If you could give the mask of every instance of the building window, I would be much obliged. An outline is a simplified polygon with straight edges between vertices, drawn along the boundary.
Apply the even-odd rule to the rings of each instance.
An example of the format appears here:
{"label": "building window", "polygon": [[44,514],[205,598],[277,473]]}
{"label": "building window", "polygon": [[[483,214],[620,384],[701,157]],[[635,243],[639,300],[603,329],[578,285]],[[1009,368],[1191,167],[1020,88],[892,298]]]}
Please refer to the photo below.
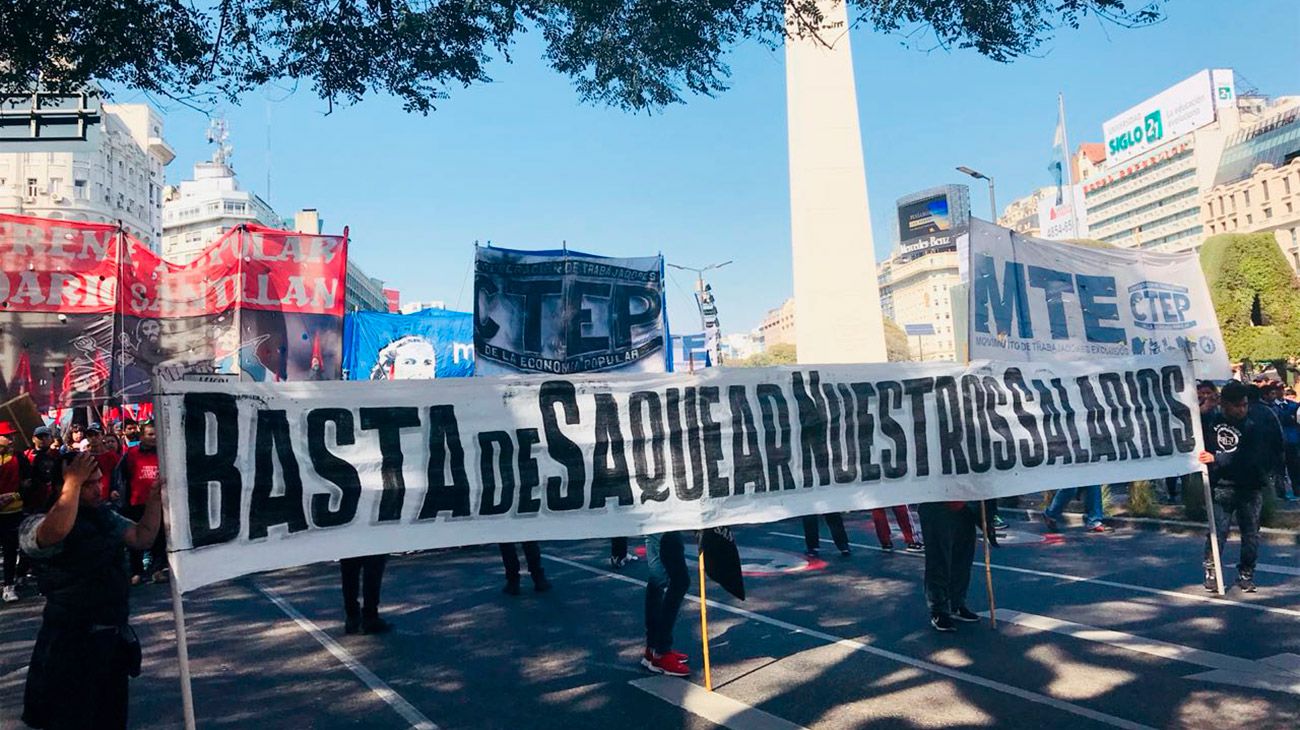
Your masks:
{"label": "building window", "polygon": [[1251,205],[1250,200],[1249,189],[1243,191],[1243,205],[1247,207]]}
{"label": "building window", "polygon": [[1291,185],[1289,177],[1283,177],[1283,185],[1284,195],[1291,195]]}
{"label": "building window", "polygon": [[1263,208],[1262,210],[1263,218],[1268,219],[1272,217],[1272,208]]}
{"label": "building window", "polygon": [[1269,200],[1269,192],[1268,181],[1266,179],[1262,180],[1261,179],[1262,198],[1265,202]]}
{"label": "building window", "polygon": [[27,198],[35,198],[39,192],[38,180],[35,178],[27,178]]}
{"label": "building window", "polygon": [[83,179],[76,179],[74,182],[74,196],[76,200],[83,201],[88,200],[88,194],[87,181]]}
{"label": "building window", "polygon": [[1253,222],[1253,214],[1249,213],[1247,213],[1245,217],[1247,226],[1251,225]]}

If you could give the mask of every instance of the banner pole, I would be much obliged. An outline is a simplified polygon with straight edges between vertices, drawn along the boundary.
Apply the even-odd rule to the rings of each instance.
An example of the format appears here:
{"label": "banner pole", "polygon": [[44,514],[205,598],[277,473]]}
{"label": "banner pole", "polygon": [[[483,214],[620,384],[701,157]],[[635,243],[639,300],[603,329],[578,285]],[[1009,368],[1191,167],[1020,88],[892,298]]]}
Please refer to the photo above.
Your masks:
{"label": "banner pole", "polygon": [[[1214,512],[1213,491],[1210,483],[1208,465],[1198,463],[1199,472],[1203,483],[1205,508],[1207,513],[1207,526],[1215,577],[1216,595],[1225,596],[1222,566]],[[1205,449],[1205,436],[1199,411],[1193,419],[1194,436],[1201,451]],[[1195,348],[1188,341],[1184,346],[1184,352],[1195,384]]]}
{"label": "banner pole", "polygon": [[184,726],[186,730],[196,730],[196,724],[192,691],[192,685],[188,651],[188,646],[182,598],[174,572],[171,581],[170,579],[177,643],[177,651],[180,677]]}
{"label": "banner pole", "polygon": [[[171,549],[175,544],[171,529],[170,496],[165,487],[162,496],[162,529],[167,541],[170,572],[169,581],[172,597],[184,723],[185,730],[196,730],[196,723],[192,690],[192,679],[188,651],[188,641],[184,615],[183,601],[178,579],[178,573],[170,563]],[[151,391],[154,395],[155,411],[154,417],[159,434],[167,434],[170,426],[166,408],[162,404],[161,380],[155,375],[151,380]],[[159,438],[157,446],[161,474],[165,475],[168,462],[165,446],[166,438]]]}
{"label": "banner pole", "polygon": [[698,565],[700,600],[700,614],[702,650],[705,687],[707,691],[712,691],[710,655],[709,650],[709,639],[707,623],[707,604],[705,582],[706,575],[704,554],[701,550],[698,555]]}
{"label": "banner pole", "polygon": [[980,507],[982,527],[984,534],[984,557],[987,589],[989,604],[990,627],[996,630],[996,608],[991,569],[991,560],[990,537],[986,505],[985,501],[981,500]]}

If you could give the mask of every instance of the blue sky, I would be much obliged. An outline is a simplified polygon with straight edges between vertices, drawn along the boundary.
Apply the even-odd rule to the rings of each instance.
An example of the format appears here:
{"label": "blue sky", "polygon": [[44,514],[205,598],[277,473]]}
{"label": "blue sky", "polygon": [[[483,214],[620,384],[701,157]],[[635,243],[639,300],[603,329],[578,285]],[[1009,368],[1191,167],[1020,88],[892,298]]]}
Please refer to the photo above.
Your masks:
{"label": "blue sky", "polygon": [[[524,37],[513,54],[516,63],[493,66],[494,83],[459,89],[428,117],[404,113],[393,99],[375,96],[332,113],[304,87],[293,94],[271,88],[222,109],[230,124],[234,166],[244,186],[266,197],[268,160],[271,174],[270,203],[285,216],[302,206],[319,208],[330,233],[351,226],[353,260],[410,299],[442,299],[451,307],[472,307],[470,268],[475,240],[519,248],[569,247],[612,256],[663,253],[669,262],[698,266],[733,258],[735,263],[712,274],[724,332],[749,330],[791,293],[783,51],[746,43],[730,55],[734,87],[717,98],[698,97],[648,116],[580,104],[567,79],[545,67],[535,35]],[[1049,182],[1046,167],[1055,120],[1057,91],[1065,92],[1070,142],[1100,141],[1103,120],[1205,67],[1234,67],[1239,90],[1249,85],[1271,95],[1300,93],[1300,7],[1291,0],[1176,0],[1166,4],[1168,20],[1154,27],[1132,31],[1088,19],[1079,31],[1061,30],[1037,57],[999,65],[971,51],[925,52],[904,47],[900,38],[858,29],[852,36],[876,258],[886,257],[895,240],[894,201],[902,195],[939,184],[973,182],[952,169],[965,164],[995,177],[1000,206]],[[166,171],[170,183],[189,177],[191,164],[210,155],[203,114],[175,106],[166,108],[166,136],[178,155]],[[667,292],[674,331],[688,331],[699,320],[689,295],[692,275],[672,274]],[[986,190],[972,186],[973,213],[987,218]]]}

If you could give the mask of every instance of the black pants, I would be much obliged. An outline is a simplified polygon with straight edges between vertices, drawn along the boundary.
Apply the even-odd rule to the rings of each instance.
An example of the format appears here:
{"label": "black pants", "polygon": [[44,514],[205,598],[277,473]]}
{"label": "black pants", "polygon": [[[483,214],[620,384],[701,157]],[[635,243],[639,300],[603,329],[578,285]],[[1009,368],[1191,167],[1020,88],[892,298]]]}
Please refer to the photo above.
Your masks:
{"label": "black pants", "polygon": [[126,730],[128,723],[128,669],[116,629],[98,630],[57,627],[43,623],[37,635],[24,691],[23,721],[31,727],[49,730]]}
{"label": "black pants", "polygon": [[627,557],[628,553],[628,539],[624,537],[611,538],[611,557],[617,559],[622,559]]}
{"label": "black pants", "polygon": [[[842,515],[838,513],[831,513],[822,515],[830,529],[831,537],[836,547],[841,551],[849,549],[849,541],[844,525]],[[817,515],[809,515],[802,518],[806,548],[809,552],[818,549],[820,542],[819,526]]]}
{"label": "black pants", "polygon": [[[145,571],[144,560],[146,553],[150,556],[150,567],[155,573],[168,567],[167,559],[165,531],[160,527],[155,540],[150,550],[129,550],[131,576],[143,576]],[[145,505],[129,505],[123,508],[123,515],[135,522],[140,522],[143,517],[145,510]]]}
{"label": "black pants", "polygon": [[[516,549],[516,543],[500,543],[499,545],[508,583],[518,583],[520,579],[520,565]],[[541,557],[539,545],[534,540],[518,544],[522,547],[529,574],[535,582],[544,576],[544,570],[541,564]]]}
{"label": "black pants", "polygon": [[[1260,519],[1263,500],[1262,490],[1257,488],[1229,488],[1217,487],[1213,490],[1214,502],[1214,519],[1221,557],[1225,547],[1232,517],[1236,515],[1241,542],[1240,559],[1238,565],[1238,572],[1253,573],[1257,561],[1260,535]],[[1208,533],[1204,550],[1204,562],[1207,567],[1212,564],[1212,554]]]}
{"label": "black pants", "polygon": [[977,516],[969,506],[954,511],[945,503],[919,504],[918,511],[925,540],[925,571],[924,582],[927,601],[932,613],[951,613],[966,605],[966,596],[971,578],[971,569],[975,552]]}
{"label": "black pants", "polygon": [[[341,559],[340,563],[342,578],[342,588],[346,618],[373,621],[378,617],[378,607],[380,599],[380,590],[388,556],[385,554]],[[359,588],[363,603],[358,603]]]}
{"label": "black pants", "polygon": [[684,545],[680,532],[671,532],[647,537],[647,566],[650,574],[646,586],[645,608],[646,642],[648,647],[661,654],[672,649],[673,641],[673,628],[689,585],[689,577],[684,556]]}
{"label": "black pants", "polygon": [[0,548],[3,552],[3,586],[10,586],[14,585],[17,573],[17,563],[20,555],[18,530],[23,518],[22,511],[8,514],[0,514]]}
{"label": "black pants", "polygon": [[[1291,491],[1293,496],[1300,497],[1300,444],[1286,444],[1283,451],[1284,457],[1284,468],[1289,478],[1291,486]],[[1279,496],[1286,497],[1285,493]]]}

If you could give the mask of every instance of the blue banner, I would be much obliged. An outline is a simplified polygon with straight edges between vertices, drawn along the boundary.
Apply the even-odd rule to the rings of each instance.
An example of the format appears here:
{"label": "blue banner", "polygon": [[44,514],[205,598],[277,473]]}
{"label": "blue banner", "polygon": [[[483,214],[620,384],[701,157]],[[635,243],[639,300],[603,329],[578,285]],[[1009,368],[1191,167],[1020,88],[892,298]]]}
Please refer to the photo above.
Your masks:
{"label": "blue banner", "polygon": [[344,323],[344,349],[343,358],[344,380],[400,380],[468,377],[474,374],[473,318],[471,314],[437,309],[428,309],[412,314],[393,314],[377,312],[360,312],[347,314]]}

